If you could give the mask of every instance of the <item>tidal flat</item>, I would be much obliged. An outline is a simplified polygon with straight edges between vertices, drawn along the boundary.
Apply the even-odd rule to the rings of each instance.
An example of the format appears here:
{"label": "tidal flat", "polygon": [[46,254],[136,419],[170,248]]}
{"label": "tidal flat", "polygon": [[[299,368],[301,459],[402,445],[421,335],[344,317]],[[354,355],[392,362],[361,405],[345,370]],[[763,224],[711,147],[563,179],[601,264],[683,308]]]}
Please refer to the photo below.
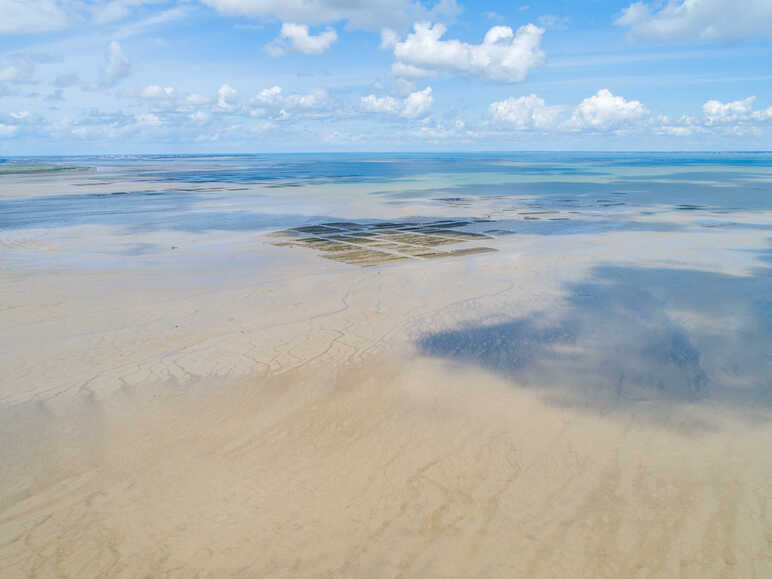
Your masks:
{"label": "tidal flat", "polygon": [[300,155],[38,159],[35,164],[92,167],[90,171],[0,174],[0,577],[770,577],[772,567],[772,154],[524,153],[507,155]]}

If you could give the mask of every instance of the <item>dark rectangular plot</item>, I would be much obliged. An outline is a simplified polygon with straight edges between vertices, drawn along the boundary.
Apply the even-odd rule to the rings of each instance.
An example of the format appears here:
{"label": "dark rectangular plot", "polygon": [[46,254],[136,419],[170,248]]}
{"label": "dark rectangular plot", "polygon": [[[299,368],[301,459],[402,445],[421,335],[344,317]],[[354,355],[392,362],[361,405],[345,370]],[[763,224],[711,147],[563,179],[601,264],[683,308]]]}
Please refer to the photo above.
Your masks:
{"label": "dark rectangular plot", "polygon": [[291,228],[291,230],[297,231],[302,233],[315,234],[319,234],[340,232],[342,230],[334,227],[322,226],[304,226],[302,227]]}
{"label": "dark rectangular plot", "polygon": [[372,229],[391,229],[404,227],[408,227],[416,224],[406,223],[396,223],[387,222],[383,223],[369,224],[368,227]]}
{"label": "dark rectangular plot", "polygon": [[459,249],[449,252],[451,256],[460,256],[485,253],[496,252],[497,250],[493,248],[485,247],[476,247],[472,248]]}
{"label": "dark rectangular plot", "polygon": [[436,233],[446,237],[458,239],[480,239],[489,238],[489,236],[483,234],[477,233],[468,232],[460,231],[447,231],[442,230],[431,233]]}
{"label": "dark rectangular plot", "polygon": [[302,238],[293,243],[297,245],[303,245],[321,251],[336,251],[351,249],[353,246],[344,243],[340,243],[336,241],[332,241],[328,239],[318,238]]}
{"label": "dark rectangular plot", "polygon": [[415,233],[392,233],[382,236],[385,240],[415,245],[430,246],[439,245],[458,242],[455,240]]}
{"label": "dark rectangular plot", "polygon": [[437,222],[432,222],[427,225],[439,228],[448,228],[461,227],[469,224],[469,221],[435,221]]}
{"label": "dark rectangular plot", "polygon": [[435,252],[427,252],[419,254],[416,254],[416,256],[425,259],[434,259],[451,257],[453,255],[449,252],[441,251],[437,251]]}
{"label": "dark rectangular plot", "polygon": [[329,243],[327,239],[316,237],[306,237],[295,240],[295,243],[299,244],[303,244],[312,246],[317,245],[323,245]]}
{"label": "dark rectangular plot", "polygon": [[329,244],[319,248],[322,252],[343,252],[350,251],[356,247],[345,243],[334,242],[330,241]]}
{"label": "dark rectangular plot", "polygon": [[337,228],[344,230],[358,230],[363,228],[363,225],[353,222],[329,222],[327,223],[322,223],[321,226]]}
{"label": "dark rectangular plot", "polygon": [[424,257],[428,253],[439,253],[432,251],[427,247],[423,246],[415,246],[400,244],[394,244],[399,246],[391,249],[397,252],[407,255],[418,257]]}
{"label": "dark rectangular plot", "polygon": [[373,243],[377,240],[377,236],[367,236],[357,234],[359,235],[332,235],[327,237],[327,239],[357,244],[369,244]]}
{"label": "dark rectangular plot", "polygon": [[370,266],[393,262],[407,260],[407,257],[396,255],[389,253],[363,249],[346,252],[330,254],[322,254],[322,257],[336,261],[347,263],[353,265]]}

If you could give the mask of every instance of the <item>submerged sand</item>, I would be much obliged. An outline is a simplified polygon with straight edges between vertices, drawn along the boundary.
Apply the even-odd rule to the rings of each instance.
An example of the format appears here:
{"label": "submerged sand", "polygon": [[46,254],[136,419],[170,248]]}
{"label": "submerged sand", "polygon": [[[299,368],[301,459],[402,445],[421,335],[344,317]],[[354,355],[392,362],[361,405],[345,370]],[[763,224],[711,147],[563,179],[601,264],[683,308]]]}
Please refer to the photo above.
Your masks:
{"label": "submerged sand", "polygon": [[367,268],[320,258],[312,248],[276,245],[271,235],[252,235],[219,247],[229,259],[210,262],[207,251],[184,242],[164,259],[127,268],[88,267],[28,268],[12,263],[2,270],[0,410],[0,576],[11,577],[769,577],[772,573],[772,432],[766,325],[744,303],[760,303],[770,279],[758,257],[768,243],[753,227],[716,232],[689,227],[672,231],[626,231],[555,236],[516,235],[484,240],[498,251],[439,260],[411,259]]}

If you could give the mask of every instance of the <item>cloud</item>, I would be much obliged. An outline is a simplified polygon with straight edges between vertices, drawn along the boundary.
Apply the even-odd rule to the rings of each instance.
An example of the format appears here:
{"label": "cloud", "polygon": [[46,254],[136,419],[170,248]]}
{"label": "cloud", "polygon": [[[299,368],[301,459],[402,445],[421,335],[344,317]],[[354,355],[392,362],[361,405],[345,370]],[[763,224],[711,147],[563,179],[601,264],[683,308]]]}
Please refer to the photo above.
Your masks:
{"label": "cloud", "polygon": [[316,55],[324,53],[338,40],[338,36],[334,29],[328,27],[326,30],[316,35],[311,34],[307,25],[298,24],[291,22],[286,22],[282,24],[280,36],[270,43],[266,47],[271,55],[277,57],[282,55],[289,49],[309,55]]}
{"label": "cloud", "polygon": [[734,0],[672,0],[664,4],[660,2],[650,3],[640,1],[630,4],[615,21],[616,25],[628,27],[634,36],[665,40],[677,40],[697,38],[712,39],[739,39],[755,37],[772,37],[772,3],[768,0],[745,0],[741,2]]}
{"label": "cloud", "polygon": [[198,124],[205,124],[211,119],[211,115],[204,111],[198,111],[190,114],[189,117],[192,121]]}
{"label": "cloud", "polygon": [[424,90],[410,93],[404,100],[400,115],[406,118],[415,118],[425,116],[429,111],[434,101],[431,87],[427,86]]}
{"label": "cloud", "polygon": [[136,116],[136,123],[140,125],[149,126],[160,126],[163,122],[156,114],[152,113],[144,113]]}
{"label": "cloud", "polygon": [[392,50],[396,45],[399,41],[400,37],[397,32],[390,28],[381,28],[381,41],[379,47],[382,50]]}
{"label": "cloud", "polygon": [[325,91],[318,89],[305,94],[294,94],[288,95],[284,101],[283,108],[295,109],[297,108],[304,109],[316,109],[321,108],[327,104],[328,96]]}
{"label": "cloud", "polygon": [[52,0],[0,0],[0,13],[2,17],[0,21],[0,34],[20,34],[50,31],[65,28],[69,22],[67,14],[67,2]]}
{"label": "cloud", "polygon": [[535,94],[492,102],[489,107],[491,122],[487,124],[496,131],[502,128],[524,130],[547,130],[556,132],[621,133],[628,132],[649,133],[673,137],[686,137],[703,134],[748,135],[761,135],[764,123],[772,122],[772,106],[765,109],[754,109],[755,97],[726,102],[710,100],[703,104],[701,116],[684,115],[677,119],[670,119],[667,115],[656,114],[645,107],[641,102],[614,95],[608,89],[601,89],[594,95],[584,99],[576,106],[549,106]]}
{"label": "cloud", "polygon": [[577,106],[567,124],[569,128],[576,129],[606,130],[617,128],[648,116],[650,112],[637,100],[631,101],[619,96],[615,96],[608,89],[601,89],[593,96],[586,98]]}
{"label": "cloud", "polygon": [[[584,99],[577,106],[548,106],[543,99],[534,94],[518,97],[510,97],[504,100],[492,102],[489,107],[489,111],[493,126],[499,125],[508,129],[568,131],[575,132],[581,131],[596,132],[630,130],[635,128],[643,129],[651,125],[654,116],[638,101],[616,96],[606,89],[601,89],[594,95]],[[667,117],[661,117],[665,123]]]}
{"label": "cloud", "polygon": [[195,106],[207,104],[212,100],[197,93],[194,93],[189,95],[184,99],[184,103],[188,105],[195,105]]}
{"label": "cloud", "polygon": [[97,3],[91,7],[93,17],[93,21],[97,24],[106,24],[119,21],[129,16],[134,8],[149,4],[160,4],[164,0],[112,0],[104,3]]}
{"label": "cloud", "polygon": [[[89,22],[97,26],[107,25],[124,19],[139,7],[150,4],[164,4],[165,0],[20,0],[0,0],[0,35],[37,33],[60,30]],[[114,38],[123,38],[144,32],[147,28],[183,17],[188,11],[187,6],[178,6],[132,23],[120,29],[114,31]]]}
{"label": "cloud", "polygon": [[36,65],[42,63],[48,63],[52,60],[50,56],[39,54],[17,53],[12,53],[0,59],[0,82],[8,82],[16,84],[35,84]]}
{"label": "cloud", "polygon": [[436,72],[431,70],[425,69],[412,65],[401,62],[396,62],[392,64],[391,71],[394,76],[398,78],[411,79],[415,79],[436,76]]}
{"label": "cloud", "polygon": [[394,55],[397,61],[391,69],[394,74],[400,76],[418,77],[437,72],[473,75],[497,81],[511,83],[525,80],[530,69],[543,63],[546,58],[540,47],[543,29],[531,24],[520,27],[516,32],[506,26],[494,26],[486,34],[481,44],[475,45],[455,40],[442,40],[447,28],[443,24],[415,23],[413,32],[408,35],[405,40],[396,44],[394,48]]}
{"label": "cloud", "polygon": [[375,113],[398,114],[400,109],[400,102],[395,98],[391,96],[387,96],[379,97],[373,94],[360,98],[360,107],[363,111]]}
{"label": "cloud", "polygon": [[299,93],[285,94],[279,85],[261,90],[251,101],[252,103],[258,105],[259,109],[251,111],[251,116],[259,116],[267,111],[277,120],[286,120],[290,118],[290,111],[297,111],[302,116],[319,116],[321,111],[329,110],[331,104],[329,96],[325,90],[316,89],[306,93]]}
{"label": "cloud", "polygon": [[545,101],[534,94],[517,98],[510,97],[505,100],[491,103],[489,110],[494,119],[519,129],[545,129],[555,127],[563,107],[545,105]]}
{"label": "cloud", "polygon": [[140,96],[141,98],[151,100],[160,100],[173,98],[175,95],[175,89],[172,87],[162,87],[158,85],[149,85],[141,91]]}
{"label": "cloud", "polygon": [[235,89],[226,83],[227,84],[222,84],[218,90],[217,107],[223,110],[230,110],[234,109],[236,105],[235,101],[238,93]]}
{"label": "cloud", "polygon": [[280,106],[283,102],[283,96],[281,87],[277,86],[272,87],[261,90],[255,98],[254,101],[268,106]]}
{"label": "cloud", "polygon": [[9,125],[0,123],[0,138],[13,136],[18,130],[18,127],[14,125]]}
{"label": "cloud", "polygon": [[402,100],[391,96],[385,96],[379,97],[373,94],[365,96],[360,99],[360,109],[365,112],[394,115],[411,119],[425,116],[429,112],[434,101],[431,88],[429,85],[421,91],[414,91]]}
{"label": "cloud", "polygon": [[0,82],[11,82],[16,81],[20,74],[19,70],[16,66],[10,65],[0,67]]}
{"label": "cloud", "polygon": [[113,83],[128,76],[131,68],[129,60],[124,54],[120,45],[117,41],[111,41],[107,48],[106,59],[106,63],[103,71],[103,75],[107,81]]}
{"label": "cloud", "polygon": [[200,0],[204,3],[223,13],[228,14],[262,18],[274,17],[280,20],[308,24],[319,24],[346,21],[354,28],[374,29],[378,30],[382,28],[403,29],[411,22],[428,19],[433,20],[444,20],[451,19],[460,11],[455,0],[440,0],[429,9],[422,2],[405,0],[239,0]]}
{"label": "cloud", "polygon": [[763,134],[763,127],[772,120],[772,107],[757,110],[753,108],[757,97],[751,96],[744,99],[726,102],[715,100],[706,101],[702,107],[702,116],[683,115],[676,121],[671,121],[667,116],[661,115],[657,116],[651,115],[650,121],[656,134],[678,137],[685,137],[703,134],[742,136],[759,136]]}
{"label": "cloud", "polygon": [[[126,24],[117,29],[115,33],[115,37],[123,39],[144,34],[154,28],[172,22],[179,20],[187,16],[189,9],[187,6],[178,6]],[[150,2],[137,2],[141,4]]]}
{"label": "cloud", "polygon": [[131,73],[131,66],[129,61],[118,42],[114,40],[108,44],[105,55],[105,63],[100,72],[100,78],[99,82],[90,84],[83,87],[84,90],[98,91],[111,88]]}
{"label": "cloud", "polygon": [[14,119],[18,120],[22,120],[28,117],[29,117],[30,113],[27,111],[19,111],[21,112],[11,113],[10,112],[10,116]]}
{"label": "cloud", "polygon": [[751,121],[762,121],[772,120],[772,107],[762,110],[754,110],[753,105],[756,99],[755,95],[743,99],[725,103],[715,100],[710,100],[703,104],[702,109],[707,125],[718,125],[734,123],[741,123]]}
{"label": "cloud", "polygon": [[654,127],[654,132],[657,134],[678,137],[688,137],[696,134],[705,133],[709,131],[703,126],[692,116],[684,116],[676,122],[672,122],[666,115],[659,118],[658,125]]}
{"label": "cloud", "polygon": [[457,141],[470,141],[469,137],[474,137],[474,132],[466,129],[464,121],[458,120],[450,123],[425,119],[417,129],[410,132],[413,136],[435,143],[446,143],[450,140]]}

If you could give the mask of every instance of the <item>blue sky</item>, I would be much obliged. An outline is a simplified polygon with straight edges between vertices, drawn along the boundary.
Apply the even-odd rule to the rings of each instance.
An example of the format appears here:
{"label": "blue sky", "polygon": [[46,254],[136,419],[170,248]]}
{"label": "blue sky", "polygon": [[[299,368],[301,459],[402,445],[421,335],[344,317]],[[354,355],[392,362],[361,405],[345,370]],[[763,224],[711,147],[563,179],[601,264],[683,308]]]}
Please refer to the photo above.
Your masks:
{"label": "blue sky", "polygon": [[680,0],[643,2],[555,1],[534,3],[392,0],[185,0],[0,0],[0,152],[7,155],[52,154],[568,149],[772,149],[772,0]]}

